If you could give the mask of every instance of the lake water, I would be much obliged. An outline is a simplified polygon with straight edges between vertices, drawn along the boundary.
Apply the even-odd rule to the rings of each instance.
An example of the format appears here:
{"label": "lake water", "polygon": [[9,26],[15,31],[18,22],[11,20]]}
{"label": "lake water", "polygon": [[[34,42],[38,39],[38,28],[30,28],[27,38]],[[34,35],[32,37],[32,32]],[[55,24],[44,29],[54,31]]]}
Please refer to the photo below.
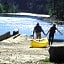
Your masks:
{"label": "lake water", "polygon": [[[10,31],[11,34],[13,34],[13,31],[16,29],[18,29],[20,34],[24,34],[29,35],[29,36],[33,34],[33,29],[37,22],[39,22],[46,34],[47,32],[52,25],[51,23],[48,23],[43,20],[38,19],[35,17],[30,17],[24,16],[26,17],[22,16],[20,17],[0,17],[0,35],[5,33],[6,32]],[[64,40],[64,30],[64,25],[57,25],[57,27],[63,34],[63,35],[60,35],[57,31],[55,34],[55,39],[60,39]],[[44,36],[42,33],[42,38]]]}

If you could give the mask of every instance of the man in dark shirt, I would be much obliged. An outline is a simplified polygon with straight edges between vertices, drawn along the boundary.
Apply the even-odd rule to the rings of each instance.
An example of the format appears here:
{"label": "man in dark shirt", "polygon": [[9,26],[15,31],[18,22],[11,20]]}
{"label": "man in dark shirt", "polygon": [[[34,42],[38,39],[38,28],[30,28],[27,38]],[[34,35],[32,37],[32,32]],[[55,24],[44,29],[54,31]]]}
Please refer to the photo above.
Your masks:
{"label": "man in dark shirt", "polygon": [[62,33],[56,28],[56,24],[54,23],[52,27],[51,27],[47,33],[48,34],[49,32],[49,44],[50,46],[53,42],[54,36],[56,29],[61,35]]}
{"label": "man in dark shirt", "polygon": [[39,24],[38,22],[34,28],[33,33],[33,37],[34,35],[34,31],[36,34],[36,38],[38,39],[39,38],[40,40],[41,36],[41,32],[43,32],[44,34],[45,36],[45,34],[41,26]]}

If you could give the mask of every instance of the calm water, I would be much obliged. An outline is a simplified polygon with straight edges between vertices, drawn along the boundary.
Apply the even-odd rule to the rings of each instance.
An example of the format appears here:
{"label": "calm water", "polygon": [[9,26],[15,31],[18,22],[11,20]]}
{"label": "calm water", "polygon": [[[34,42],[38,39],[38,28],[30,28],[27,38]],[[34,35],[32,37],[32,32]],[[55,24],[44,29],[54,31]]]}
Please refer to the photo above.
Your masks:
{"label": "calm water", "polygon": [[[6,32],[10,31],[11,34],[13,34],[13,31],[16,29],[18,29],[20,34],[24,34],[29,35],[29,36],[33,34],[32,31],[33,33],[33,29],[37,22],[39,22],[46,34],[48,30],[52,25],[51,23],[48,23],[42,20],[36,18],[28,17],[0,17],[0,35],[5,33]],[[64,34],[62,35],[60,35],[57,31],[55,34],[55,39],[63,39],[64,41]],[[57,25],[57,27],[63,34],[64,32],[64,25]],[[42,33],[42,38],[44,36]]]}

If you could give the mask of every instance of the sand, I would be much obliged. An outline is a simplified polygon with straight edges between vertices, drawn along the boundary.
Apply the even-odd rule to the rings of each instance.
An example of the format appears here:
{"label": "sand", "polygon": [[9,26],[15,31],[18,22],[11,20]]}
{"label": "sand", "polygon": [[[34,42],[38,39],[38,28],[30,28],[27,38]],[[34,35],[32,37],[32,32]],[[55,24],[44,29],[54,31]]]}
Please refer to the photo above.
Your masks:
{"label": "sand", "polygon": [[0,41],[0,63],[13,64],[33,64],[39,62],[37,61],[41,61],[45,59],[45,57],[49,56],[48,49],[50,48],[46,47],[48,48],[30,48],[30,37],[24,34],[22,35],[21,35],[17,37],[14,39],[13,40],[14,36],[2,41]]}

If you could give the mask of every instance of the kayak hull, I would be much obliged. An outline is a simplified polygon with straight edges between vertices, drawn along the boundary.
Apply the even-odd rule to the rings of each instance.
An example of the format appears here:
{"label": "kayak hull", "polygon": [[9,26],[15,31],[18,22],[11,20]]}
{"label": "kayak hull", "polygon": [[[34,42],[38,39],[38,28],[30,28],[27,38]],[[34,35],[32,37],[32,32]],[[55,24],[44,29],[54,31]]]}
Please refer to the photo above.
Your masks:
{"label": "kayak hull", "polygon": [[48,45],[48,39],[47,38],[44,38],[40,39],[32,39],[30,43],[30,47],[35,48],[41,48],[49,46]]}

